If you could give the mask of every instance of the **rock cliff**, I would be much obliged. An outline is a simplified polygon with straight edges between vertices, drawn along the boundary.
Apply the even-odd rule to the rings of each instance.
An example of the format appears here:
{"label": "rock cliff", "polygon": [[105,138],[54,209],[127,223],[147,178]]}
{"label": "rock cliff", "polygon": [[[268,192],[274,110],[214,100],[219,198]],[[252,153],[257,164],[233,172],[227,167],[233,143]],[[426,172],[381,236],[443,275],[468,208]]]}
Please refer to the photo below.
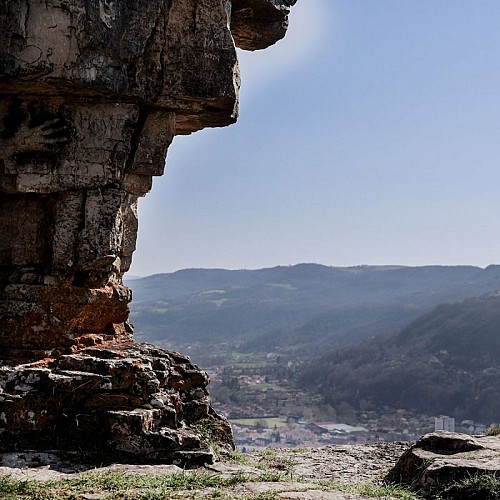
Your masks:
{"label": "rock cliff", "polygon": [[0,450],[35,448],[89,449],[117,453],[125,460],[152,460],[194,463],[211,459],[204,436],[231,447],[230,425],[210,408],[206,375],[181,355],[134,343],[128,318],[131,295],[121,279],[129,268],[137,235],[137,200],[151,189],[152,177],[162,175],[167,150],[175,135],[233,123],[237,116],[239,74],[235,45],[248,50],[264,49],[285,35],[289,10],[296,0],[9,0],[0,7],[0,29],[4,35],[0,50],[0,361]]}

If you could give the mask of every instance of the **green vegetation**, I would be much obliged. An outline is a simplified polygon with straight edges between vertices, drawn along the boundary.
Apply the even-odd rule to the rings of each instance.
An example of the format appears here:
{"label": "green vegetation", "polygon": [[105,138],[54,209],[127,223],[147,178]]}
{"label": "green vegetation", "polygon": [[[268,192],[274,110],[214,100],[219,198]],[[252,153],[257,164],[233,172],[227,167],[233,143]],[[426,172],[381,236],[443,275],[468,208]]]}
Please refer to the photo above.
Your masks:
{"label": "green vegetation", "polygon": [[[231,487],[248,482],[283,482],[289,480],[281,474],[267,472],[255,477],[242,474],[226,478],[205,473],[172,474],[159,476],[123,474],[83,474],[77,479],[45,482],[29,481],[17,481],[7,478],[0,478],[0,497],[4,500],[72,500],[83,494],[104,494],[103,500],[159,500],[179,498],[198,498],[254,500],[267,500],[280,498],[274,493],[270,492],[255,494],[237,494],[231,491]],[[319,484],[320,489],[362,494],[371,498],[391,498],[405,500],[410,500],[418,498],[400,487],[388,486],[366,486],[327,482]],[[209,493],[205,490],[202,496],[196,490],[200,490],[210,488]]]}
{"label": "green vegetation", "polygon": [[[175,473],[163,475],[147,475],[112,473],[98,474],[87,473],[79,475],[76,479],[44,482],[34,481],[16,481],[9,478],[0,478],[0,499],[5,500],[70,500],[75,499],[77,494],[106,493],[105,500],[158,500],[168,498],[190,498],[184,493],[209,487],[219,492],[215,495],[224,494],[224,490],[239,484],[251,482],[267,482],[286,481],[284,475],[278,472],[263,472],[257,476],[242,474],[226,477],[203,471]],[[184,496],[175,496],[180,490]],[[218,495],[211,498],[224,498]]]}
{"label": "green vegetation", "polygon": [[329,481],[321,483],[324,489],[330,491],[337,491],[345,493],[358,494],[371,498],[395,499],[402,500],[417,500],[421,498],[414,493],[403,487],[389,484],[374,485],[352,484],[333,482]]}
{"label": "green vegetation", "polygon": [[264,451],[261,459],[259,463],[260,467],[265,469],[278,470],[290,475],[291,479],[293,476],[292,471],[292,467],[298,463],[295,460],[289,459],[279,455],[274,449],[269,448]]}
{"label": "green vegetation", "polygon": [[260,458],[259,459],[251,458],[249,456],[236,451],[226,454],[222,453],[221,456],[225,462],[250,466],[268,473],[274,474],[278,471],[279,474],[284,474],[281,476],[290,479],[293,477],[292,471],[292,467],[298,463],[296,461],[282,456],[274,449],[269,448],[264,450]]}
{"label": "green vegetation", "polygon": [[465,478],[443,488],[436,497],[437,500],[446,500],[450,499],[457,500],[498,500],[500,497],[500,477],[498,473],[492,474],[486,474],[472,474]]}
{"label": "green vegetation", "polygon": [[231,419],[231,423],[236,424],[241,426],[266,428],[271,429],[275,427],[280,428],[284,428],[289,425],[282,419],[278,418],[243,418],[241,419]]}
{"label": "green vegetation", "polygon": [[362,410],[361,401],[366,409],[384,406],[409,409],[422,414],[449,414],[458,419],[471,419],[481,422],[495,421],[500,413],[500,370],[497,365],[500,354],[500,299],[497,295],[470,299],[458,303],[440,305],[431,312],[419,318],[396,334],[381,336],[347,349],[332,352],[313,362],[303,371],[300,384],[311,389],[318,388],[326,403],[338,408],[340,404],[347,403],[356,411]]}
{"label": "green vegetation", "polygon": [[287,390],[286,389],[274,383],[270,383],[264,382],[255,385],[255,388],[260,391],[269,391],[280,392],[284,392]]}
{"label": "green vegetation", "polygon": [[232,464],[244,465],[251,466],[255,466],[255,461],[251,460],[248,455],[235,450],[229,453],[226,451],[222,451],[218,454],[224,462]]}
{"label": "green vegetation", "polygon": [[491,436],[499,436],[500,434],[500,424],[496,424],[496,423],[491,425],[486,433],[486,435]]}

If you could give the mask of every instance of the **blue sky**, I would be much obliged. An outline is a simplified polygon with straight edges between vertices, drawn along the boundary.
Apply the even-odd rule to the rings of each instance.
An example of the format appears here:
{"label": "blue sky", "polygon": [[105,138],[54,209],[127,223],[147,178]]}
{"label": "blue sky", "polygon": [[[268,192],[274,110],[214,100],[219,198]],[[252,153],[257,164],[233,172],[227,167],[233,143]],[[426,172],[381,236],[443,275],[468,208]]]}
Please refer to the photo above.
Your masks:
{"label": "blue sky", "polygon": [[500,262],[500,42],[500,1],[480,0],[299,0],[291,15],[289,33],[283,41],[262,52],[240,53],[242,77],[239,122],[228,128],[205,130],[187,137],[177,137],[169,150],[165,176],[155,179],[152,192],[139,202],[139,238],[130,274],[144,275],[193,267],[241,269],[309,262],[340,266],[371,264],[425,265],[430,264],[470,264],[483,266]]}

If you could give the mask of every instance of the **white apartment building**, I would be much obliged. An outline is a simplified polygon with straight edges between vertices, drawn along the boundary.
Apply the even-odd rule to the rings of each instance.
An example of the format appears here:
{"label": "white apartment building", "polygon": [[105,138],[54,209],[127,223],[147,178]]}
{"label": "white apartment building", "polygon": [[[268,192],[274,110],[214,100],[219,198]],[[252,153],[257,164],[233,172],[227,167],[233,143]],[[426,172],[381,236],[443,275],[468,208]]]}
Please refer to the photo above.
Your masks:
{"label": "white apartment building", "polygon": [[435,431],[455,432],[455,419],[451,417],[445,416],[440,416],[435,418]]}

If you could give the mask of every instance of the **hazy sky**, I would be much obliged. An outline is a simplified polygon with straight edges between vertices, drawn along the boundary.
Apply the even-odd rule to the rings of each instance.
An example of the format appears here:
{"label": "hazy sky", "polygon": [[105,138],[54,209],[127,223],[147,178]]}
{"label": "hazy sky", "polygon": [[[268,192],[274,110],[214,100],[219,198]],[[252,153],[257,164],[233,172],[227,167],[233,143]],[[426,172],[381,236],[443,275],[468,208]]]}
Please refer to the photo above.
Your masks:
{"label": "hazy sky", "polygon": [[500,261],[500,37],[498,32],[500,1],[494,0],[299,0],[292,12],[289,32],[283,41],[262,52],[240,53],[242,77],[239,123],[228,128],[205,130],[187,137],[177,137],[169,150],[165,176],[154,180],[153,191],[139,202],[139,238],[130,274],[144,275],[192,267],[255,268],[310,262],[341,266],[365,264],[471,264],[483,266]]}

